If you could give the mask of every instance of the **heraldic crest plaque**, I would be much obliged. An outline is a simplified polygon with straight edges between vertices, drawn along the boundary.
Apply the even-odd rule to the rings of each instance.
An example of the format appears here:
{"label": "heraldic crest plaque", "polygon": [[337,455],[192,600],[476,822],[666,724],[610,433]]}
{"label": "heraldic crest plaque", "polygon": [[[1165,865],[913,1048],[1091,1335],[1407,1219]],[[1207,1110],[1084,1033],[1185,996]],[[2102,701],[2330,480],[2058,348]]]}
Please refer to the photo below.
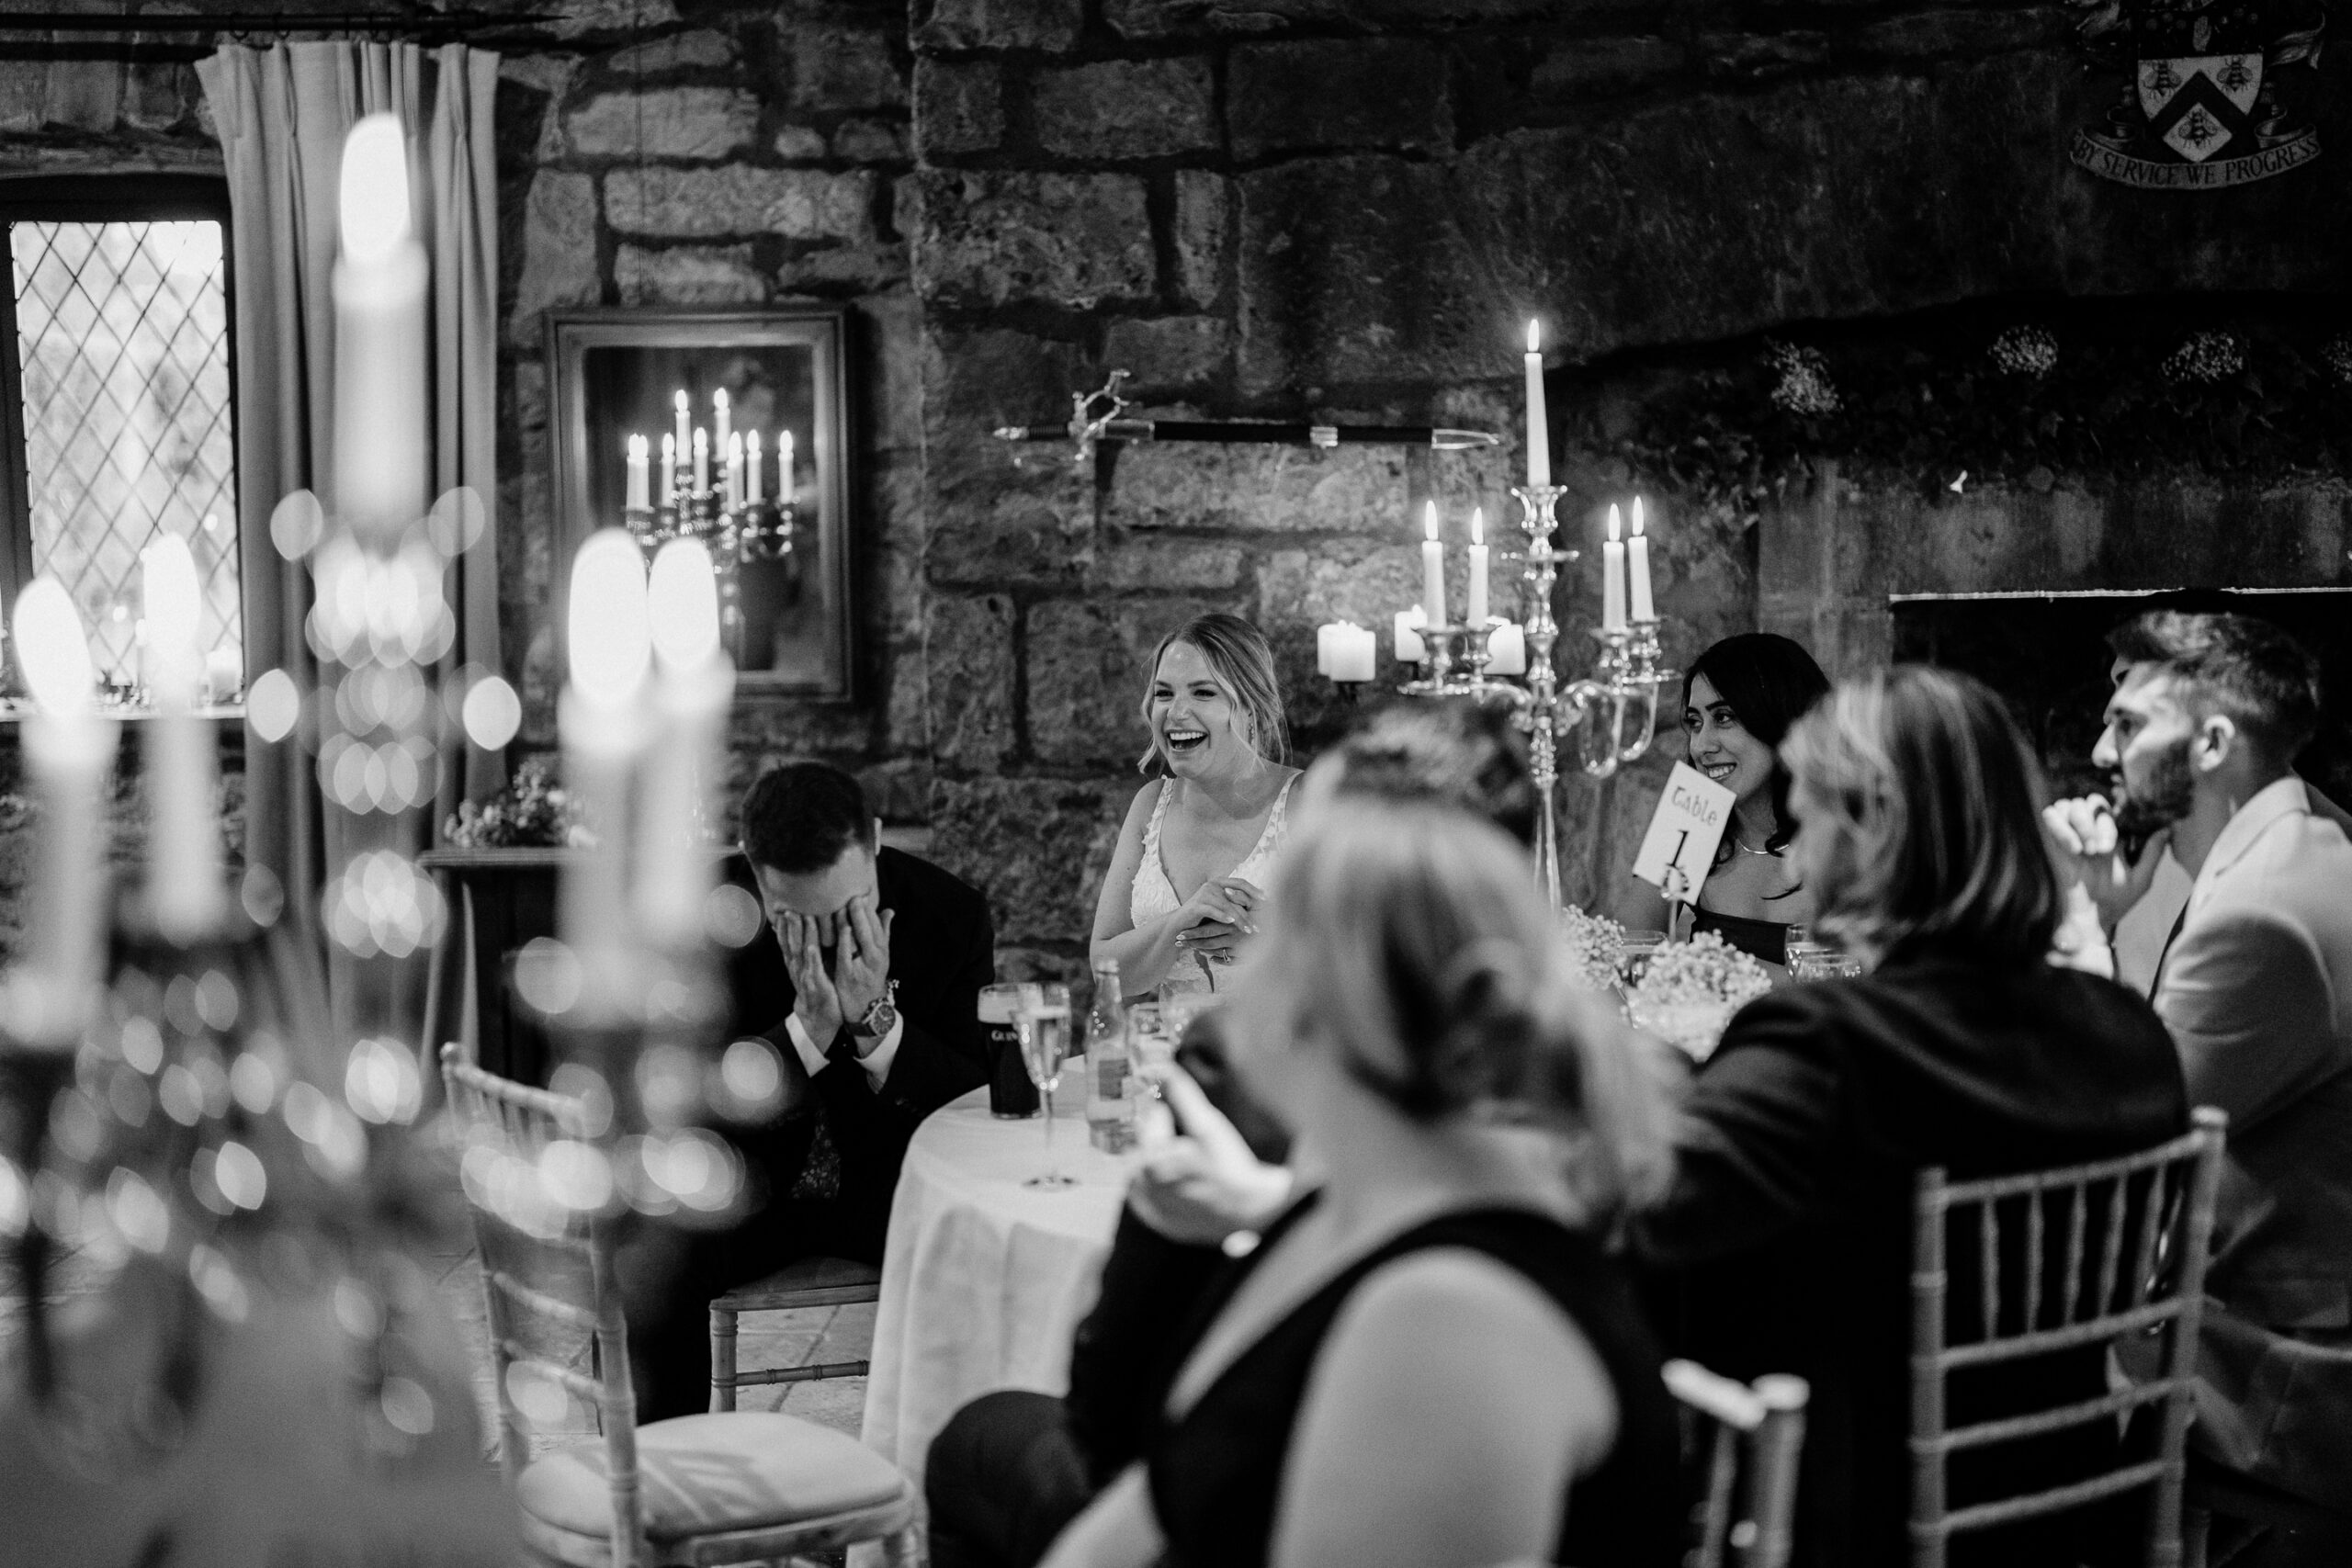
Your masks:
{"label": "heraldic crest plaque", "polygon": [[2212,189],[2260,180],[2301,166],[2320,155],[2317,130],[2282,101],[2280,79],[2293,64],[2315,68],[2325,18],[2320,0],[2105,0],[2080,30],[2085,48],[2098,67],[2124,73],[2120,96],[2100,124],[2076,132],[2072,161],[2096,175],[2143,188],[2174,190]]}

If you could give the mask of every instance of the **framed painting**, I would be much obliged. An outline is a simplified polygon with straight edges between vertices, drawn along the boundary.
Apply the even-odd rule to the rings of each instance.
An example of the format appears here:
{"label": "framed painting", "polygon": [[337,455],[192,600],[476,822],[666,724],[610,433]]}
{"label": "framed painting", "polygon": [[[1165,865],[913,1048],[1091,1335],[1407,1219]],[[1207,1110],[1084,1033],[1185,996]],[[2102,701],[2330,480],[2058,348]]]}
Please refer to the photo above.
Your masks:
{"label": "framed painting", "polygon": [[598,527],[628,526],[650,547],[684,534],[705,539],[720,570],[723,638],[737,666],[739,694],[849,700],[852,671],[848,498],[854,493],[846,389],[846,310],[814,307],[747,310],[614,310],[552,313],[548,326],[559,568],[556,624],[560,639],[568,623],[562,598],[573,552]]}

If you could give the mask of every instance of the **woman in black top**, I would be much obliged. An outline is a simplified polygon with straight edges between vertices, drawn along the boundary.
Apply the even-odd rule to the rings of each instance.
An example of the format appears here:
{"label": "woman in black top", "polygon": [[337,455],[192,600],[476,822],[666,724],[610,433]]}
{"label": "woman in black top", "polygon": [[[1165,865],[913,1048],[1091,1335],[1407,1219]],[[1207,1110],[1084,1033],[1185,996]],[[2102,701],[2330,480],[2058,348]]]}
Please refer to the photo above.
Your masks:
{"label": "woman in black top", "polygon": [[[2109,981],[2047,962],[2062,897],[2039,821],[2040,779],[2025,743],[1997,696],[1967,677],[1919,666],[1841,684],[1787,739],[1798,861],[1819,908],[1815,921],[1871,965],[1867,977],[1787,987],[1742,1009],[1690,1087],[1676,1134],[1676,1177],[1663,1199],[1634,1217],[1632,1242],[1666,1311],[1669,1347],[1733,1377],[1792,1371],[1812,1384],[1798,1495],[1797,1559],[1821,1567],[1906,1562],[1910,1197],[1917,1170],[1942,1165],[1958,1179],[2075,1163],[2143,1149],[2186,1130],[2181,1067],[2164,1028],[2143,999]],[[2114,1458],[2112,1426],[2090,1423],[2050,1439],[1990,1446],[1954,1464],[1951,1505],[2064,1483]],[[2103,1349],[2096,1345],[1954,1380],[1948,1414],[1967,1422],[2103,1393]],[[1957,1541],[1952,1561],[2075,1564],[2102,1543],[2141,1539],[2101,1519],[2061,1519]],[[1954,1303],[1978,1299],[1956,1282]]]}
{"label": "woman in black top", "polygon": [[[1722,638],[1701,654],[1686,674],[1682,692],[1687,761],[1735,795],[1734,815],[1702,885],[1683,897],[1690,910],[1690,926],[1678,937],[1714,931],[1728,943],[1770,964],[1785,964],[1788,926],[1812,918],[1812,902],[1790,852],[1797,824],[1788,806],[1788,773],[1775,751],[1792,725],[1830,689],[1828,680],[1810,654],[1791,638],[1759,631]],[[1666,930],[1670,911],[1661,891],[1636,881],[1621,901],[1620,913],[1629,927]]]}
{"label": "woman in black top", "polygon": [[1552,927],[1514,845],[1487,825],[1450,810],[1336,802],[1290,842],[1265,935],[1238,975],[1227,1015],[1237,1072],[1293,1130],[1319,1184],[1217,1281],[1174,1348],[1175,1374],[1140,1463],[1126,1470],[1055,1542],[1046,1568],[1473,1568],[1517,1558],[1664,1568],[1679,1557],[1674,1430],[1655,1351],[1623,1277],[1590,1238],[1625,1195],[1656,1187],[1662,1140],[1656,1106],[1617,1027],[1560,970]]}

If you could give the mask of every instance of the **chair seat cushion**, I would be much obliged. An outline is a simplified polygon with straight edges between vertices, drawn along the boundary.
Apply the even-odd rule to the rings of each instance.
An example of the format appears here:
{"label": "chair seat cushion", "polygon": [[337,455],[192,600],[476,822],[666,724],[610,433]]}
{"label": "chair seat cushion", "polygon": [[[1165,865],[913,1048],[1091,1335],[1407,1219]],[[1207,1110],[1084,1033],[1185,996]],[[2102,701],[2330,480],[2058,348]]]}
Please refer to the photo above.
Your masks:
{"label": "chair seat cushion", "polygon": [[[843,1434],[782,1413],[729,1412],[681,1416],[637,1429],[642,1519],[647,1539],[659,1541],[733,1530],[776,1527],[888,1503],[902,1495],[906,1483],[889,1462]],[[534,1518],[558,1529],[596,1538],[608,1534],[611,1521],[605,1448],[601,1438],[545,1455],[524,1470],[517,1483],[518,1504]]]}

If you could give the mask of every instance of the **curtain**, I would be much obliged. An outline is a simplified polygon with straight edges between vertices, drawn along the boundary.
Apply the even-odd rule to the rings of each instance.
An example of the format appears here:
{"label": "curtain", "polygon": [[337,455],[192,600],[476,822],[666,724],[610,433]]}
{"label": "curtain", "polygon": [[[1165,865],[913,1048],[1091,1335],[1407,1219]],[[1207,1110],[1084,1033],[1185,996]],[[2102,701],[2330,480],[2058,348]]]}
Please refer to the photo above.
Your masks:
{"label": "curtain", "polygon": [[[500,670],[495,454],[497,224],[492,121],[498,57],[455,44],[429,51],[413,43],[285,42],[266,51],[223,47],[198,67],[222,144],[231,195],[234,283],[239,511],[246,670],[284,670],[308,694],[319,672],[304,632],[311,590],[297,519],[277,510],[296,491],[326,491],[334,457],[334,305],[330,284],[337,243],[339,162],[345,132],[364,114],[393,112],[410,133],[413,220],[431,263],[430,469],[437,496],[463,486],[470,497],[457,513],[472,542],[451,568],[447,586],[459,633],[443,671]],[[322,938],[316,896],[337,852],[338,813],[328,808],[301,727],[274,744],[247,730],[245,860],[278,877],[289,919],[327,960],[339,1015],[352,977]],[[487,795],[503,784],[503,759],[455,738],[456,766],[445,757],[435,823],[465,797]],[[459,1002],[437,972],[432,998],[419,983],[401,1011],[404,1034],[430,1045],[436,1032],[425,1020]]]}

